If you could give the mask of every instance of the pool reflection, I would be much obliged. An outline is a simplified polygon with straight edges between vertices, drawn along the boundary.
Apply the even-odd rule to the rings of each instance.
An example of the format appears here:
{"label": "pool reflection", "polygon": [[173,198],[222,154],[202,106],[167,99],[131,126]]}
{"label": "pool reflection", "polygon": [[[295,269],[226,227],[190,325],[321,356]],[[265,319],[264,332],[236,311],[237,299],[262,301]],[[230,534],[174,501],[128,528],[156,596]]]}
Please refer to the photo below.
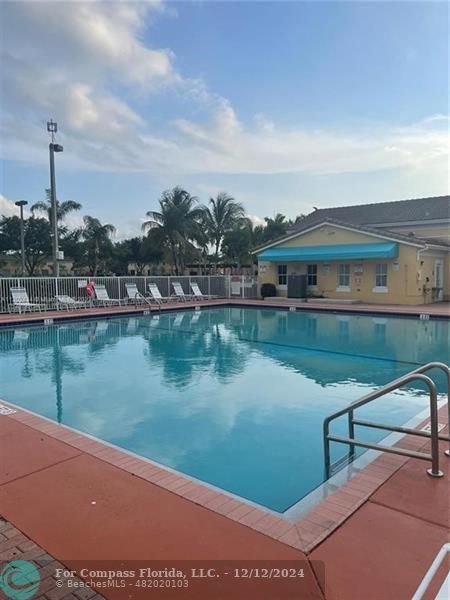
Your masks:
{"label": "pool reflection", "polygon": [[[0,330],[0,353],[1,395],[4,399],[252,499],[277,510],[284,509],[321,482],[323,470],[320,427],[326,415],[421,364],[433,360],[448,361],[448,322],[280,311],[230,308],[162,313],[156,316],[73,322],[45,327],[27,327]],[[401,424],[426,406],[426,397],[417,385],[408,391],[390,395],[367,409],[361,417]],[[379,432],[370,432],[373,440]],[[441,380],[440,392],[446,388]]]}

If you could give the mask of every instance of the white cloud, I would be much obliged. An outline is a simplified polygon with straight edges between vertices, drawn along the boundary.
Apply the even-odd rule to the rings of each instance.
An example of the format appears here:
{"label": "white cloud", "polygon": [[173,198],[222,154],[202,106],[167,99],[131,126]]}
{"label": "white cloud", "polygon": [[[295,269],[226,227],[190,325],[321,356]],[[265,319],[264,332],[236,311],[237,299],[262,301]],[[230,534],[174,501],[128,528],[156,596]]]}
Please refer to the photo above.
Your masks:
{"label": "white cloud", "polygon": [[[15,204],[16,200],[9,199],[0,193],[0,217],[7,216],[5,217],[18,216],[20,215],[19,208]],[[81,228],[83,225],[83,219],[81,214],[77,212],[68,214],[63,223],[72,229]],[[31,216],[30,205],[24,208],[24,217],[27,218]],[[46,218],[47,216],[45,212],[37,212],[35,216]]]}
{"label": "white cloud", "polygon": [[135,237],[139,237],[143,235],[142,228],[143,223],[148,219],[145,218],[137,218],[133,219],[127,219],[122,221],[117,225],[116,229],[116,233],[114,237],[115,241],[119,241]]}
{"label": "white cloud", "polygon": [[[180,77],[173,65],[174,57],[169,49],[152,49],[142,41],[144,29],[154,15],[164,11],[163,5],[158,2],[10,2],[2,4],[3,36],[1,49],[2,71],[2,157],[41,163],[47,159],[41,149],[46,140],[45,122],[51,115],[58,121],[62,130],[61,141],[66,143],[71,166],[99,168],[99,155],[113,169],[128,169],[133,167],[133,157],[138,154],[137,132],[143,125],[143,119],[123,99],[126,93],[153,94],[165,89],[180,86],[189,87],[189,83]],[[197,88],[199,82],[193,82],[192,87]]]}
{"label": "white cloud", "polygon": [[275,124],[270,120],[263,114],[261,113],[257,113],[254,118],[255,124],[259,127],[261,131],[265,133],[269,133],[273,132],[275,128]]}
{"label": "white cloud", "polygon": [[19,60],[28,61],[31,57],[34,63],[46,65],[47,74],[51,73],[56,86],[68,78],[95,81],[104,80],[113,74],[116,79],[148,88],[157,85],[166,85],[177,81],[178,76],[173,67],[173,54],[167,49],[152,49],[141,42],[141,35],[152,13],[161,11],[161,4],[157,2],[84,2],[28,2],[6,3],[2,6],[4,22],[4,49]]}
{"label": "white cloud", "polygon": [[[46,165],[44,122],[51,115],[60,122],[61,133],[59,138],[66,148],[60,167],[87,170],[138,172],[175,177],[193,174],[281,174],[290,173],[329,174],[374,172],[387,169],[405,169],[411,172],[422,172],[424,177],[438,173],[440,178],[445,177],[448,151],[447,122],[444,115],[424,116],[423,121],[400,128],[390,123],[359,131],[313,130],[300,123],[288,128],[278,125],[258,111],[249,123],[243,122],[229,101],[209,91],[204,81],[179,74],[175,66],[175,58],[170,49],[151,47],[145,40],[149,22],[167,9],[161,2],[101,2],[7,2],[2,4],[4,39],[2,46],[2,153],[5,158]],[[202,106],[202,116],[188,119],[180,115],[158,128],[146,122],[144,115],[130,105],[129,97],[149,98],[163,90],[172,92]]]}
{"label": "white cloud", "polygon": [[[0,195],[0,217],[6,217],[19,216],[20,212],[19,213],[19,208],[14,203],[18,200],[12,200],[8,198],[1,194]],[[29,211],[24,207],[24,216],[27,217],[29,216]]]}
{"label": "white cloud", "polygon": [[264,218],[262,218],[256,215],[248,215],[254,226],[256,226],[265,225],[265,221]]}
{"label": "white cloud", "polygon": [[239,121],[232,108],[227,104],[219,107],[210,123],[202,124],[182,120],[176,123],[179,135],[177,147],[180,155],[178,159],[187,172],[249,173],[255,174],[308,172],[318,174],[373,171],[383,169],[405,167],[419,168],[427,167],[430,162],[440,161],[444,164],[448,151],[447,131],[428,128],[425,122],[402,128],[387,125],[366,131],[343,133],[330,130],[312,131],[306,128],[278,129],[273,124],[261,126],[261,118],[257,119],[256,127],[244,127]]}

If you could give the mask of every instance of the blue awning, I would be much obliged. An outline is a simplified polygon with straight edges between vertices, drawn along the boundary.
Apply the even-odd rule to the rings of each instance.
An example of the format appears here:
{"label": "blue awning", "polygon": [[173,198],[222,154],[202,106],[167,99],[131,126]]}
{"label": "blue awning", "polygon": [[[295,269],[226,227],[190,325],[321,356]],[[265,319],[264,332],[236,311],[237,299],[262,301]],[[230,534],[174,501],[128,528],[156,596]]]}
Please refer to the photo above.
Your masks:
{"label": "blue awning", "polygon": [[259,261],[281,262],[300,261],[334,261],[395,258],[398,256],[398,243],[392,242],[386,243],[372,243],[310,246],[296,247],[272,248],[263,251],[256,256]]}

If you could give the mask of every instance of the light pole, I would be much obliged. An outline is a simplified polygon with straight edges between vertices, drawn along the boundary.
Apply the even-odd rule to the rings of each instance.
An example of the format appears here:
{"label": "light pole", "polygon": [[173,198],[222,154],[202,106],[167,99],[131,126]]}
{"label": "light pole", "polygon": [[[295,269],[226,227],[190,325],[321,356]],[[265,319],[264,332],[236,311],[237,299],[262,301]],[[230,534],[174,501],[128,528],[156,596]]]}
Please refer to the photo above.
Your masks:
{"label": "light pole", "polygon": [[21,272],[22,278],[25,274],[25,251],[24,228],[23,207],[29,203],[24,200],[15,202],[16,206],[20,207],[20,232],[21,254]]}
{"label": "light pole", "polygon": [[50,174],[50,194],[51,204],[52,226],[52,238],[53,262],[53,273],[55,277],[59,277],[59,266],[58,259],[59,255],[58,240],[58,230],[57,213],[56,192],[55,170],[54,155],[55,152],[63,152],[63,146],[55,143],[55,135],[57,131],[57,123],[50,120],[47,124],[47,130],[51,135],[51,142],[49,146]]}

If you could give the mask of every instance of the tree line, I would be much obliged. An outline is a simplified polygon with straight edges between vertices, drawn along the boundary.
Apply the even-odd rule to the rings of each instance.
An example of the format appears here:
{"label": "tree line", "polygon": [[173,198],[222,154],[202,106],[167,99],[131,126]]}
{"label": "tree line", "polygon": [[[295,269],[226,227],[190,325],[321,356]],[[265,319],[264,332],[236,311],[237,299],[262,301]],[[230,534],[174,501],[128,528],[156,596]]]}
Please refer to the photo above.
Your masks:
{"label": "tree line", "polygon": [[[72,259],[74,272],[92,275],[127,274],[129,265],[133,264],[136,275],[142,275],[149,266],[179,275],[183,274],[188,266],[197,265],[205,272],[218,269],[219,265],[226,264],[240,268],[243,264],[252,264],[251,249],[285,234],[290,227],[304,217],[300,214],[294,222],[279,213],[272,217],[265,217],[264,224],[255,225],[246,213],[242,204],[225,192],[219,193],[205,205],[183,188],[178,186],[162,193],[159,199],[159,210],[146,212],[147,219],[142,225],[142,235],[114,242],[115,226],[88,215],[83,217],[81,227],[71,228],[67,226],[66,219],[69,214],[81,210],[82,204],[72,201],[57,201],[57,223],[59,235],[59,246],[66,258]],[[52,214],[49,190],[46,190],[46,200],[31,205],[31,215],[24,220],[25,252],[25,264],[28,275],[32,276],[50,259],[52,251]],[[2,216],[0,220],[0,272],[2,267],[2,256],[20,256],[20,220],[18,216]]]}

